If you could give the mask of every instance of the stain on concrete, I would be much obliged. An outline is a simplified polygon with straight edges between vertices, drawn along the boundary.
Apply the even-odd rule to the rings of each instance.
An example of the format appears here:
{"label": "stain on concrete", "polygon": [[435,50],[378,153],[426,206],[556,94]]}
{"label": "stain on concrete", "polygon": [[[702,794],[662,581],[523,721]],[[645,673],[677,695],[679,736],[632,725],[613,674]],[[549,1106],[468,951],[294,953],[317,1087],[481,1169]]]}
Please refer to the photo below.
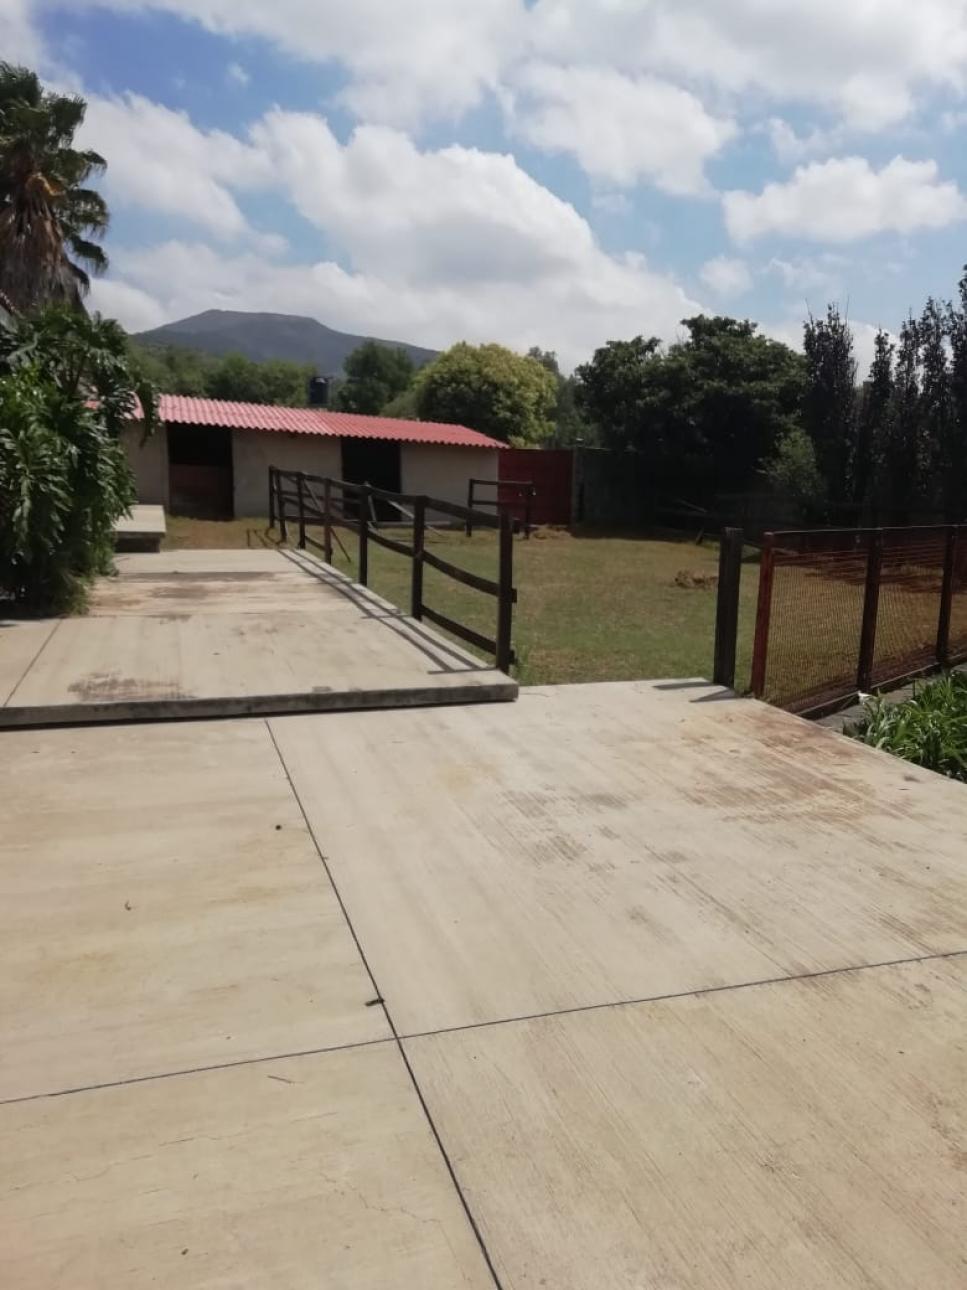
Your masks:
{"label": "stain on concrete", "polygon": [[68,691],[83,702],[122,701],[146,699],[176,699],[185,697],[175,681],[154,681],[124,677],[109,673],[92,673],[71,685]]}

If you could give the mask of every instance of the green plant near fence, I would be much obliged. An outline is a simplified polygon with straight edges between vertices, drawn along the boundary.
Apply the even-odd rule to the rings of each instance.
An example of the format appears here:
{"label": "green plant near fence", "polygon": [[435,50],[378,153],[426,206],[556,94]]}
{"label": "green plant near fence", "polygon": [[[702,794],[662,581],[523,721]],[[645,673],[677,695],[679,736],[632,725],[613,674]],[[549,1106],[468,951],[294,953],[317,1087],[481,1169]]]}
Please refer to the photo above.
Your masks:
{"label": "green plant near fence", "polygon": [[53,310],[3,329],[0,335],[0,592],[31,612],[60,612],[80,607],[89,578],[110,568],[115,523],[135,500],[134,482],[120,438],[122,429],[137,410],[148,428],[153,426],[157,396],[130,365],[126,339],[117,324],[69,311]]}
{"label": "green plant near fence", "polygon": [[888,699],[877,697],[866,699],[864,716],[846,729],[846,733],[869,745],[889,752],[914,764],[967,783],[967,674],[951,673],[929,682],[915,684],[913,696],[905,701],[890,703]]}

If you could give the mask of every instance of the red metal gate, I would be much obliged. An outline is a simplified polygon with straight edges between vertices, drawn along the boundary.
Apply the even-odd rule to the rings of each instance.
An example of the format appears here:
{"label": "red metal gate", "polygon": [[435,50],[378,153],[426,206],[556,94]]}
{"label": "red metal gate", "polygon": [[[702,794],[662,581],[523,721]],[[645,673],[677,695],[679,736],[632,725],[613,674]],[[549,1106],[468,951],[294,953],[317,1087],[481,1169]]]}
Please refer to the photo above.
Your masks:
{"label": "red metal gate", "polygon": [[[504,481],[522,481],[534,483],[535,493],[532,502],[532,522],[536,524],[567,525],[571,524],[573,453],[571,449],[533,449],[507,448],[499,452],[499,480]],[[509,488],[506,495],[508,500],[513,499]]]}

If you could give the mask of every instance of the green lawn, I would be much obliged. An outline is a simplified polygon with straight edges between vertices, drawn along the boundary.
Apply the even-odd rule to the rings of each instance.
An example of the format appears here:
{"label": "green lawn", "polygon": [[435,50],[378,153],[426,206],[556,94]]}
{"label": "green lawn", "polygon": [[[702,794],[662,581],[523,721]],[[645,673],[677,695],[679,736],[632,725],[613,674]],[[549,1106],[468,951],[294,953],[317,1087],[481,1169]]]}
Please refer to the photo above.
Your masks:
{"label": "green lawn", "polygon": [[[521,681],[530,684],[711,675],[718,553],[714,540],[699,546],[689,539],[543,530],[528,541],[515,539],[515,581],[520,593],[514,632]],[[275,545],[279,539],[262,520],[204,521],[170,517],[166,547],[229,547]],[[495,625],[495,601],[426,568],[424,599],[428,605],[492,637]],[[476,533],[471,539],[452,531],[430,534],[428,545],[453,563],[487,577],[496,577],[497,547],[493,532]],[[409,607],[410,560],[370,545],[370,586],[400,607]],[[742,689],[748,682],[758,568],[752,560],[744,565],[738,683]],[[336,567],[355,576],[356,536],[337,529],[351,559],[336,550]],[[707,585],[677,585],[675,575],[685,575],[680,581]],[[391,533],[406,542],[407,531]]]}

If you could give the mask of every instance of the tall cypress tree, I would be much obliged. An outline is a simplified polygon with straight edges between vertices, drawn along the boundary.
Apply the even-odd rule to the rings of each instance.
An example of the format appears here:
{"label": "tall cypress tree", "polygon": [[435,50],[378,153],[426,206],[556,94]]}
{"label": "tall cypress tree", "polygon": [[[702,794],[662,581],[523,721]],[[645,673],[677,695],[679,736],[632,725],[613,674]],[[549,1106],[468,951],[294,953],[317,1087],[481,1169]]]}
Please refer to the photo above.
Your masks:
{"label": "tall cypress tree", "polygon": [[922,408],[920,393],[920,341],[917,321],[911,316],[901,326],[897,348],[893,395],[888,421],[883,465],[891,523],[903,523],[908,520],[912,501],[917,491],[921,475],[921,438],[920,419]]}
{"label": "tall cypress tree", "polygon": [[853,337],[848,323],[835,304],[829,304],[825,319],[809,318],[804,328],[804,349],[806,358],[807,380],[803,408],[804,426],[814,445],[817,462],[833,501],[845,501],[853,496],[851,473],[855,458],[857,421],[856,363],[853,351]]}
{"label": "tall cypress tree", "polygon": [[947,321],[950,350],[950,380],[951,424],[946,447],[944,500],[946,517],[949,522],[963,522],[967,517],[967,267],[959,282],[959,304],[948,306]]}
{"label": "tall cypress tree", "polygon": [[879,482],[889,451],[890,414],[894,395],[894,380],[893,363],[895,348],[887,333],[880,329],[875,337],[873,358],[867,382],[864,389],[853,474],[855,497],[861,502],[873,492],[874,481]]}

